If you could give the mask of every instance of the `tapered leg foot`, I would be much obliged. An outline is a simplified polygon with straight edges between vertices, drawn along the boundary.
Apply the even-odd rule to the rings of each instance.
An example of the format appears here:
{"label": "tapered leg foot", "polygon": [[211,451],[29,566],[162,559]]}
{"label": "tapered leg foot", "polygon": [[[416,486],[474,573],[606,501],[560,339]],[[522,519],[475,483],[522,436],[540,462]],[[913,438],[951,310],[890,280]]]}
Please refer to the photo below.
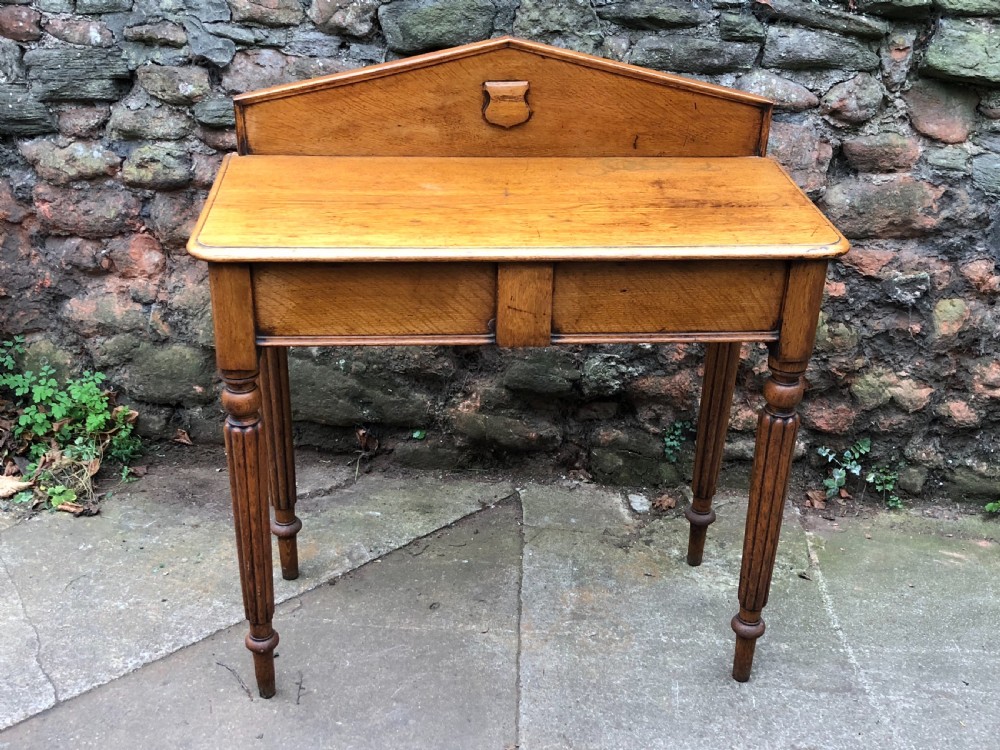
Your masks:
{"label": "tapered leg foot", "polygon": [[732,398],[739,362],[740,342],[711,343],[706,346],[704,376],[697,431],[694,475],[692,483],[693,503],[684,511],[690,527],[687,561],[690,566],[699,566],[702,562],[708,526],[715,521],[716,515],[712,507],[730,415]]}
{"label": "tapered leg foot", "polygon": [[274,602],[266,468],[268,453],[260,419],[260,393],[255,372],[234,372],[223,370],[225,387],[221,398],[228,414],[224,430],[232,499],[237,551],[245,611],[250,628],[246,644],[253,654],[256,675],[260,695],[266,698],[275,695],[275,681],[273,652],[279,638],[272,626]]}
{"label": "tapered leg foot", "polygon": [[303,523],[295,516],[296,484],[287,358],[287,347],[267,347],[261,350],[260,365],[263,415],[268,444],[268,490],[271,503],[274,509],[274,519],[271,524],[271,531],[277,537],[282,577],[287,580],[296,579],[299,575],[297,547],[297,535]]}
{"label": "tapered leg foot", "polygon": [[741,682],[749,679],[756,641],[765,631],[761,613],[766,605],[772,576],[799,419],[795,411],[803,393],[802,366],[789,366],[771,359],[771,377],[764,385],[765,405],[759,417],[744,541],[739,590],[740,611],[731,623],[737,637],[734,659],[733,678]]}
{"label": "tapered leg foot", "polygon": [[732,672],[733,677],[736,681],[745,682],[749,680],[754,656],[756,641],[765,632],[765,625],[758,613],[756,622],[747,622],[738,615],[734,616],[731,625],[737,637]]}
{"label": "tapered leg foot", "polygon": [[273,697],[276,692],[276,685],[274,661],[274,651],[279,641],[278,633],[268,624],[260,629],[270,629],[270,635],[260,639],[254,637],[253,632],[247,634],[245,641],[246,646],[253,654],[255,676],[260,696],[265,699]]}

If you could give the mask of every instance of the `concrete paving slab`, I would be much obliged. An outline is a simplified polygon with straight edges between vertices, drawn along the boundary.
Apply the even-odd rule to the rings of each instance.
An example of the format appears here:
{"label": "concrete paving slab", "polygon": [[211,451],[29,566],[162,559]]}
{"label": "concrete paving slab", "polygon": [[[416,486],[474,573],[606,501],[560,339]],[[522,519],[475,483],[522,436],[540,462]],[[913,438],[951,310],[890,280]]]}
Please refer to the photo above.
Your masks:
{"label": "concrete paving slab", "polygon": [[[56,747],[109,750],[138,748],[302,748],[502,750],[516,745],[517,667],[517,576],[520,566],[518,506],[509,503],[490,509],[341,578],[334,586],[323,586],[277,608],[276,621],[282,633],[276,662],[279,693],[269,701],[259,700],[253,687],[251,660],[243,644],[244,628],[238,625],[1,733],[0,748],[31,750]],[[463,565],[461,556],[470,546],[483,556],[478,566]],[[482,600],[479,613],[469,613],[470,592]],[[408,574],[421,584],[399,587]],[[494,575],[485,575],[480,568],[488,564]]]}
{"label": "concrete paving slab", "polygon": [[[0,716],[9,717],[9,723],[20,721],[55,704],[56,700],[54,687],[43,669],[39,660],[40,641],[34,627],[25,614],[20,595],[4,564],[0,564],[0,631],[3,635],[0,663]],[[0,562],[4,558],[0,548]]]}
{"label": "concrete paving slab", "polygon": [[[25,619],[38,637],[37,662],[51,680],[55,700],[66,700],[244,619],[236,565],[226,472],[210,465],[190,467],[181,473],[157,471],[103,502],[101,516],[79,520],[64,514],[42,514],[0,534],[0,554],[20,595]],[[353,468],[317,467],[308,461],[299,461],[307,493],[298,510],[305,527],[300,536],[300,579],[284,582],[275,566],[275,600],[284,601],[511,494],[512,488],[508,483],[459,481],[443,485],[433,476],[403,481],[364,475],[353,485]],[[11,705],[0,717],[1,729],[41,706],[35,695],[24,693],[19,706]],[[322,476],[327,476],[327,486],[349,485],[332,496],[323,494]],[[20,663],[24,657],[13,654],[0,662]]]}
{"label": "concrete paving slab", "polygon": [[819,526],[809,537],[828,605],[839,626],[837,633],[850,651],[872,706],[895,728],[899,747],[992,747],[1000,732],[1000,654],[997,644],[1000,604],[1000,530],[996,523],[973,518],[944,521],[903,513],[879,516],[840,526]]}

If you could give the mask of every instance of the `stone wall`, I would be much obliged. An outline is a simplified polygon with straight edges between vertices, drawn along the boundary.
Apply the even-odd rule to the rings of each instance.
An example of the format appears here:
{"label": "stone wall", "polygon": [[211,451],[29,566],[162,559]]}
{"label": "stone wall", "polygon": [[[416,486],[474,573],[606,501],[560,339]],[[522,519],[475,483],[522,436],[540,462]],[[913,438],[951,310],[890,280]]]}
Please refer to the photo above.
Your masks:
{"label": "stone wall", "polygon": [[[31,361],[101,368],[140,410],[145,434],[168,437],[180,426],[202,441],[219,434],[205,267],[187,257],[182,248],[221,157],[234,146],[231,94],[507,33],[742,88],[778,100],[770,151],[856,244],[853,252],[832,269],[804,413],[803,445],[839,445],[869,435],[881,460],[904,463],[905,488],[996,496],[999,492],[1000,364],[998,360],[998,196],[1000,192],[1000,2],[996,0],[857,0],[815,3],[804,0],[660,0],[310,0],[0,0],[0,216],[1,221],[0,332],[27,334]],[[698,380],[698,347],[637,347],[567,350],[297,351],[292,363],[300,441],[355,449],[354,427],[372,427],[402,463],[439,467],[538,453],[611,482],[670,481],[676,469],[662,459],[662,434],[677,420],[693,418]],[[730,456],[748,456],[764,363],[763,349],[747,345],[734,414]],[[406,439],[415,429],[428,431],[424,440]]]}

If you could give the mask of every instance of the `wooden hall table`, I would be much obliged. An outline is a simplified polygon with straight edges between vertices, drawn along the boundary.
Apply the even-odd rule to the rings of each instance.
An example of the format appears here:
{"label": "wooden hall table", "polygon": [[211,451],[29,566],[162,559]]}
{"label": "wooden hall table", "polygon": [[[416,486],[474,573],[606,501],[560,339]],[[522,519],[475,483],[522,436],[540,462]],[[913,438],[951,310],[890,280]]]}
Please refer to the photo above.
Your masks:
{"label": "wooden hall table", "polygon": [[288,345],[497,345],[509,347],[599,343],[707,342],[707,352],[696,448],[688,564],[700,565],[721,458],[742,341],[768,341],[770,374],[759,419],[741,571],[733,677],[748,680],[771,578],[808,359],[812,350],[828,259],[848,251],[848,244],[774,161],[764,158],[772,103],[759,97],[535,43],[503,38],[244,95],[236,99],[239,155],[226,157],[188,248],[209,265],[218,364],[224,382],[225,434],[243,593],[260,695],[275,693],[271,533],[277,536],[283,577],[297,578],[295,483],[287,368]]}

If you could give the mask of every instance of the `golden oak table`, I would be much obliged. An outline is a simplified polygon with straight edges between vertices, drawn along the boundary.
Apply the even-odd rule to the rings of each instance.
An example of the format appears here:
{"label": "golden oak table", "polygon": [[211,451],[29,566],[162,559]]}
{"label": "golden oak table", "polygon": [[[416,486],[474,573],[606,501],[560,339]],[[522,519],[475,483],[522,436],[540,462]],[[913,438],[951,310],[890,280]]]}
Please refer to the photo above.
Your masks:
{"label": "golden oak table", "polygon": [[508,347],[598,343],[707,342],[707,355],[697,435],[688,564],[700,565],[721,458],[742,341],[767,341],[770,371],[758,426],[740,581],[733,677],[748,680],[771,579],[807,364],[811,355],[828,259],[848,251],[848,243],[765,152],[772,103],[759,97],[538,44],[503,38],[244,95],[236,99],[239,155],[226,157],[188,247],[209,265],[218,364],[224,383],[225,432],[241,580],[260,695],[275,693],[271,532],[277,537],[283,577],[297,578],[295,483],[287,368],[288,345],[498,345]]}

